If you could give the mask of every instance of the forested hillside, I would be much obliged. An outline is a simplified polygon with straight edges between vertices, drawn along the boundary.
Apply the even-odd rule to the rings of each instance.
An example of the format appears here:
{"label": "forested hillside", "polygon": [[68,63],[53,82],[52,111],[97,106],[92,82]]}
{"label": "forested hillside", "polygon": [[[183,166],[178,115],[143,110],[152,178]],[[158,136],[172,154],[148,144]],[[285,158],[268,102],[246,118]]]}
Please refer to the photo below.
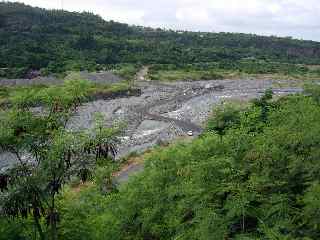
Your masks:
{"label": "forested hillside", "polygon": [[7,3],[1,2],[0,9],[0,76],[13,78],[25,76],[29,70],[41,70],[43,74],[64,72],[68,70],[95,70],[109,68],[114,64],[124,63],[161,64],[172,64],[176,66],[198,63],[220,63],[224,65],[245,60],[256,61],[308,64],[320,64],[320,43],[309,41],[296,40],[289,38],[267,37],[247,34],[183,32],[132,26],[111,21],[105,21],[99,16],[89,13],[74,13],[58,10],[47,10],[35,8],[18,3]]}

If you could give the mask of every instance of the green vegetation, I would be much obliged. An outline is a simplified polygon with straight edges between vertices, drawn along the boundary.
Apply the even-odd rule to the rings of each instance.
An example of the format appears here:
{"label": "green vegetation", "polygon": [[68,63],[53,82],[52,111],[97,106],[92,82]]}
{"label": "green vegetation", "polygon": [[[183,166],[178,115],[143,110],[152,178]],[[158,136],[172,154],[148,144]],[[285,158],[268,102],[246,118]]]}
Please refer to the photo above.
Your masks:
{"label": "green vegetation", "polygon": [[[89,82],[87,84],[87,98],[84,100],[88,100],[94,98],[111,98],[117,95],[126,94],[134,89],[132,87],[130,81],[122,81],[122,82],[111,84],[100,84]],[[28,86],[0,86],[0,106],[11,106],[12,102],[16,95],[27,93],[30,93],[30,95],[43,91],[49,88],[49,85],[32,85]],[[85,80],[81,78],[79,74],[75,73],[72,73],[66,76],[65,81],[77,78],[80,82]],[[34,104],[36,105],[40,104],[35,102]]]}
{"label": "green vegetation", "polygon": [[[267,91],[261,99],[253,101],[246,109],[240,110],[229,105],[218,109],[208,123],[208,131],[199,138],[191,142],[182,142],[166,148],[160,148],[147,156],[144,172],[134,177],[126,184],[119,187],[117,191],[103,191],[101,187],[107,187],[110,180],[110,168],[100,168],[93,184],[88,183],[77,188],[65,188],[57,203],[60,214],[59,228],[59,239],[225,239],[319,239],[320,235],[319,209],[320,187],[319,183],[320,169],[319,161],[320,157],[320,121],[319,89],[317,85],[312,90],[307,90],[307,95],[293,95],[272,101],[272,91]],[[1,237],[8,240],[12,235],[19,239],[32,239],[32,220],[19,218],[14,221],[1,221],[5,224],[0,226]],[[17,231],[18,226],[25,226]]]}
{"label": "green vegetation", "polygon": [[219,135],[222,141],[222,136],[226,134],[227,130],[228,130],[233,127],[240,123],[240,111],[232,106],[232,105],[227,104],[229,105],[219,106],[217,107],[214,112],[214,117],[210,118],[207,123],[207,129],[205,129],[209,132],[211,131]]}
{"label": "green vegetation", "polygon": [[[99,16],[88,13],[72,13],[55,10],[49,11],[20,4],[1,2],[0,7],[0,77],[17,78],[26,76],[33,70],[39,70],[43,75],[58,74],[66,76],[65,84],[49,86],[0,87],[0,105],[8,108],[0,108],[0,150],[13,154],[17,161],[8,170],[0,173],[0,239],[26,239],[141,240],[238,239],[307,240],[320,239],[320,85],[307,85],[304,93],[275,99],[269,89],[263,96],[240,108],[227,104],[216,108],[212,117],[208,120],[205,133],[193,141],[177,143],[168,147],[162,146],[144,155],[144,171],[125,183],[116,187],[113,176],[123,162],[114,162],[121,126],[106,128],[102,116],[97,115],[94,127],[89,130],[70,131],[66,126],[70,118],[81,104],[91,98],[121,94],[132,89],[132,79],[142,65],[150,66],[149,76],[150,80],[197,80],[258,76],[300,79],[318,79],[320,75],[320,43],[287,38],[265,37],[245,34],[180,32],[131,26],[102,20]],[[128,80],[112,85],[101,85],[88,82],[69,72],[83,70],[93,71],[110,70]],[[141,157],[132,152],[131,158],[141,162]]]}
{"label": "green vegetation", "polygon": [[320,79],[320,71],[314,66],[310,66],[298,64],[273,62],[262,60],[241,60],[239,61],[226,61],[206,63],[180,64],[181,65],[167,64],[155,64],[150,67],[149,78],[152,80],[168,81],[185,80],[211,80],[228,78],[226,79],[241,78],[264,78],[285,79],[308,80]]}
{"label": "green vegetation", "polygon": [[[184,32],[132,26],[111,21],[107,22],[100,17],[90,13],[74,13],[58,10],[46,10],[27,6],[22,4],[1,2],[0,7],[0,77],[15,78],[26,76],[32,70],[40,70],[43,75],[73,71],[87,70],[92,71],[118,68],[117,66],[164,64],[170,64],[179,69],[189,64],[204,65],[218,65],[218,67],[210,68],[206,68],[202,74],[196,71],[191,76],[195,78],[220,78],[221,73],[216,71],[216,68],[223,72],[241,71],[251,74],[273,73],[283,72],[293,74],[305,72],[305,65],[320,65],[320,43],[311,41],[305,41],[288,38],[268,37],[249,34]],[[181,73],[173,73],[179,77],[185,79],[185,75]],[[319,68],[315,68],[315,72],[319,75]],[[125,69],[124,73],[133,70]],[[301,68],[294,64],[302,64]]]}
{"label": "green vegetation", "polygon": [[[0,175],[0,189],[2,193],[0,197],[1,221],[5,224],[1,228],[2,235],[7,236],[7,225],[3,217],[16,219],[34,226],[33,238],[48,239],[58,239],[58,225],[60,218],[60,213],[57,207],[57,199],[66,183],[73,177],[78,176],[82,182],[88,181],[95,170],[96,165],[103,166],[107,170],[112,157],[116,155],[117,136],[120,132],[120,127],[108,128],[104,127],[104,120],[101,116],[97,116],[95,127],[89,130],[70,131],[66,128],[69,119],[75,112],[88,95],[89,83],[82,80],[67,80],[64,85],[52,86],[41,89],[26,90],[14,94],[11,98],[12,108],[0,114],[0,152],[7,152],[15,156],[16,161],[10,169]],[[31,107],[40,104],[43,112],[37,114]],[[108,184],[105,191],[111,191],[114,187]],[[11,238],[18,232],[6,237]],[[104,174],[103,179],[108,175]]]}
{"label": "green vegetation", "polygon": [[34,85],[32,86],[0,86],[0,106],[10,103],[11,96],[24,92],[36,92],[39,90],[46,88],[48,86],[42,85]]}
{"label": "green vegetation", "polygon": [[[91,82],[89,83],[87,88],[88,94],[88,99],[97,97],[98,98],[106,98],[111,97],[114,95],[122,94],[126,94],[132,90],[133,90],[132,81],[132,76],[137,69],[137,68],[130,66],[126,66],[124,67],[120,67],[118,71],[119,71],[119,75],[122,75],[123,77],[127,77],[128,80],[124,80],[120,82],[116,83],[108,84],[104,84]],[[65,81],[68,81],[70,79],[79,79],[83,81],[84,80],[78,72],[71,72],[65,77]]]}
{"label": "green vegetation", "polygon": [[127,80],[127,81],[131,81],[135,79],[134,78],[136,74],[140,69],[143,66],[139,64],[119,64],[114,66],[113,71],[115,74]]}
{"label": "green vegetation", "polygon": [[152,70],[148,77],[151,80],[170,81],[185,80],[183,81],[204,80],[209,80],[222,79],[226,77],[221,74],[213,71],[207,70],[209,71],[202,71],[181,69],[179,70],[162,70],[158,71]]}

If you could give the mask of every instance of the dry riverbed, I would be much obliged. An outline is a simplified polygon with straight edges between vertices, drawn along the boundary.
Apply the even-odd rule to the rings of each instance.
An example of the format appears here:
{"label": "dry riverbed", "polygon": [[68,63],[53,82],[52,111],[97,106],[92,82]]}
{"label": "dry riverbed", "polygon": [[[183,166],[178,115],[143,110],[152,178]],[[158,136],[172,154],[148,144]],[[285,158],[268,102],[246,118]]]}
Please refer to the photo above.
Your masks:
{"label": "dry riverbed", "polygon": [[[159,83],[151,81],[140,81],[136,85],[141,88],[142,92],[141,96],[137,96],[110,100],[100,100],[91,102],[83,105],[72,119],[68,127],[74,129],[88,128],[92,127],[94,117],[96,113],[102,113],[109,125],[113,122],[123,122],[127,125],[124,136],[121,139],[118,157],[122,157],[132,152],[141,152],[161,142],[170,142],[178,137],[191,135],[196,136],[201,133],[203,125],[212,111],[215,105],[227,100],[232,99],[242,100],[246,101],[261,96],[266,89],[271,88],[279,82],[272,80],[215,80],[211,81],[176,82],[172,83]],[[276,95],[285,95],[300,92],[301,88],[291,87],[288,83],[286,88],[273,89]]]}
{"label": "dry riverbed", "polygon": [[[195,137],[201,133],[203,125],[214,108],[215,105],[219,104],[223,101],[233,99],[246,101],[261,96],[266,89],[272,87],[276,95],[285,95],[300,92],[302,88],[294,87],[295,83],[291,81],[261,80],[223,80],[180,82],[161,83],[153,81],[147,81],[142,78],[136,82],[136,87],[141,88],[141,95],[107,100],[98,100],[87,103],[80,107],[75,115],[69,122],[68,128],[73,129],[92,128],[96,113],[102,113],[106,119],[106,123],[110,125],[115,122],[122,122],[126,124],[126,128],[120,142],[118,158],[124,157],[132,152],[142,152],[160,143],[167,142],[171,142],[179,137]],[[7,168],[13,160],[4,153],[0,157],[0,169]],[[280,88],[273,88],[275,86],[287,86]]]}

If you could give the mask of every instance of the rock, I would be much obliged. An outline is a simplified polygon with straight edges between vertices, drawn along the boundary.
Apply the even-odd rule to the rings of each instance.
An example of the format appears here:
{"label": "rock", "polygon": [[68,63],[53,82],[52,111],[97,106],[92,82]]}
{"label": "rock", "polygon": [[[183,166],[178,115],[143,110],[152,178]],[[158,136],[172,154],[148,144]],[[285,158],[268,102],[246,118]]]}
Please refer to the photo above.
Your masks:
{"label": "rock", "polygon": [[205,84],[205,89],[209,89],[213,87],[212,86],[211,84]]}

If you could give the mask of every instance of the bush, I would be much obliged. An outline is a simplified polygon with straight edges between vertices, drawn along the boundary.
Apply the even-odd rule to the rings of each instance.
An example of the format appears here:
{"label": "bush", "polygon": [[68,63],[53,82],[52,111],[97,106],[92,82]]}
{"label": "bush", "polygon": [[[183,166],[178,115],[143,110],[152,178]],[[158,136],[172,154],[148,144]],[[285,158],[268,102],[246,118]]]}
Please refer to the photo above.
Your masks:
{"label": "bush", "polygon": [[[264,105],[254,105],[241,112],[227,106],[216,115],[216,122],[222,119],[224,136],[221,140],[215,132],[208,132],[191,143],[180,143],[164,149],[158,149],[146,159],[144,171],[119,188],[119,192],[102,197],[96,190],[86,191],[70,201],[77,204],[75,210],[65,205],[67,217],[80,211],[86,214],[86,218],[79,219],[75,216],[67,221],[74,231],[81,226],[89,233],[88,239],[168,239],[319,239],[319,183],[320,167],[318,163],[320,156],[320,124],[318,120],[320,116],[319,105],[309,96],[290,96],[271,103],[266,119],[261,119],[261,109]],[[216,126],[208,124],[209,129]]]}

